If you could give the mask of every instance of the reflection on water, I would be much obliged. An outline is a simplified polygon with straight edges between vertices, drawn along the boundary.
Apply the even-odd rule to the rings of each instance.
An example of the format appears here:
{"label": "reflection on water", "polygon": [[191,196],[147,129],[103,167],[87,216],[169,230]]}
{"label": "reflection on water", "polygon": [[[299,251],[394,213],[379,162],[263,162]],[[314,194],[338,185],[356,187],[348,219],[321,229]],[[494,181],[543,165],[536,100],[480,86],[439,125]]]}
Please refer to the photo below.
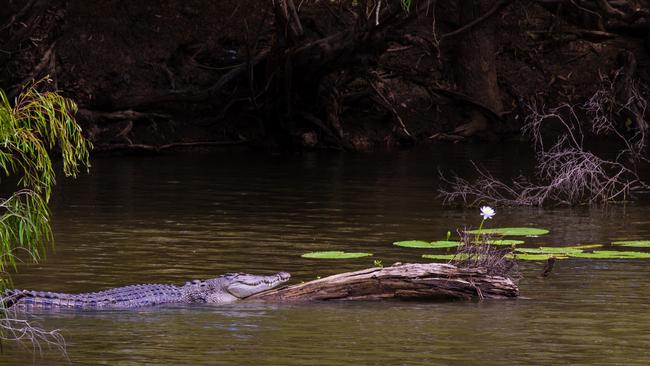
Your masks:
{"label": "reflection on water", "polygon": [[[24,264],[13,278],[17,287],[70,292],[91,291],[140,282],[179,283],[232,271],[263,273],[290,271],[296,281],[371,266],[374,258],[386,263],[420,260],[421,250],[393,247],[392,241],[411,239],[444,239],[446,231],[480,222],[477,209],[441,208],[436,192],[438,169],[469,170],[469,158],[481,161],[499,176],[512,176],[529,169],[524,152],[483,146],[470,152],[454,146],[447,150],[358,155],[312,154],[289,158],[256,156],[232,152],[173,156],[95,159],[92,174],[74,181],[62,181],[54,195],[53,211],[56,247],[41,265]],[[209,365],[501,365],[505,364],[646,365],[650,359],[650,324],[647,320],[650,283],[650,262],[641,261],[604,261],[574,260],[559,262],[549,279],[539,279],[540,264],[523,263],[522,293],[526,300],[438,303],[398,302],[283,305],[179,306],[125,311],[40,314],[37,318],[44,327],[64,329],[72,365],[202,364]],[[551,235],[528,240],[533,245],[568,245],[650,237],[650,205],[645,202],[599,209],[582,207],[571,209],[499,208],[490,225],[550,227]],[[346,261],[319,261],[299,258],[302,253],[317,250],[371,251],[375,257]],[[0,365],[32,363],[30,353],[6,347]],[[66,364],[53,352],[35,360],[37,364]],[[499,163],[512,156],[523,156],[519,167]]]}

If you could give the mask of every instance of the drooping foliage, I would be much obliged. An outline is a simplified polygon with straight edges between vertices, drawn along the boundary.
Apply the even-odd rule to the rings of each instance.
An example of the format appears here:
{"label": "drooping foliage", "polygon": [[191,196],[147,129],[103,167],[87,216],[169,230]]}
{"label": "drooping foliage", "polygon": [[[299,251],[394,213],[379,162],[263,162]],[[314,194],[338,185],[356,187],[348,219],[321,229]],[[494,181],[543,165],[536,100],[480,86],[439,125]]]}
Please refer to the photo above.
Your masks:
{"label": "drooping foliage", "polygon": [[[50,224],[48,204],[56,177],[52,157],[57,154],[61,157],[63,172],[66,176],[76,177],[81,169],[90,167],[89,152],[92,147],[91,143],[84,138],[80,126],[75,122],[76,104],[55,92],[41,92],[37,89],[48,85],[46,79],[32,85],[17,97],[13,105],[4,92],[0,90],[0,170],[3,174],[5,184],[17,178],[17,184],[9,198],[0,198],[0,272],[5,274],[8,266],[15,266],[17,250],[28,254],[35,260],[41,256],[46,245],[53,240]],[[0,276],[0,287],[6,286],[6,276]]]}

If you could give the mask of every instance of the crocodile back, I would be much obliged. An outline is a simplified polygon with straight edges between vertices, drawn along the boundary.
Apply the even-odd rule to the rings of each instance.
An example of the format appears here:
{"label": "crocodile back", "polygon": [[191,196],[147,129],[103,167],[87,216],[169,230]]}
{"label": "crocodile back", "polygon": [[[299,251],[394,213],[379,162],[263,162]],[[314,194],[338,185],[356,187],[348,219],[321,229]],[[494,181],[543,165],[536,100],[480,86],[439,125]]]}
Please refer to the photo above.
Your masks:
{"label": "crocodile back", "polygon": [[144,285],[134,285],[116,288],[98,292],[74,294],[25,290],[9,290],[4,299],[5,307],[14,307],[28,309],[47,309],[66,308],[77,309],[132,308],[169,303],[183,302],[183,294],[180,287],[172,285],[146,284]]}

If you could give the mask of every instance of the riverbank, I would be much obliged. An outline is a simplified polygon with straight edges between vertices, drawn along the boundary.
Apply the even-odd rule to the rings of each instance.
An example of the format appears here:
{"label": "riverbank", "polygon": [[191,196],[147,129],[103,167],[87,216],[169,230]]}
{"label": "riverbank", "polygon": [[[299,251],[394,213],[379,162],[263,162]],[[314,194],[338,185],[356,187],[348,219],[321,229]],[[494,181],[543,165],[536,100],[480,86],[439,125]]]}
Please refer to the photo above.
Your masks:
{"label": "riverbank", "polygon": [[[464,141],[486,140],[505,141],[521,138],[519,130],[532,102],[548,106],[585,102],[621,67],[617,58],[624,51],[630,51],[636,61],[635,79],[648,85],[650,61],[643,37],[633,34],[580,33],[580,29],[537,5],[512,5],[499,12],[496,60],[499,93],[503,109],[496,116],[477,101],[458,90],[450,68],[454,65],[453,53],[433,47],[436,34],[431,32],[432,13],[424,14],[401,28],[390,28],[390,40],[363,62],[345,66],[325,78],[324,84],[312,90],[308,84],[296,85],[295,95],[317,95],[296,102],[306,107],[285,118],[281,109],[269,108],[269,97],[282,91],[268,89],[258,81],[269,80],[270,61],[256,61],[275,41],[272,9],[252,1],[223,1],[211,4],[173,0],[153,6],[147,3],[121,2],[99,3],[76,1],[35,2],[23,15],[20,11],[28,1],[16,1],[0,12],[0,24],[9,25],[0,43],[10,53],[2,55],[5,65],[0,71],[0,86],[11,92],[23,82],[50,74],[56,87],[80,105],[79,121],[99,150],[158,150],[181,144],[242,144],[271,149],[322,149],[369,150],[435,143],[441,140]],[[327,4],[304,6],[300,14],[307,38],[342,32],[353,25],[348,12]],[[467,121],[476,109],[490,116],[488,129],[462,137],[452,131]],[[217,91],[210,88],[247,63],[256,82],[237,76]],[[437,12],[439,32],[447,32],[455,28],[449,10]],[[21,27],[12,15],[20,15],[29,32],[21,38]],[[307,75],[296,74],[294,80],[310,79]],[[337,119],[328,119],[333,111]]]}

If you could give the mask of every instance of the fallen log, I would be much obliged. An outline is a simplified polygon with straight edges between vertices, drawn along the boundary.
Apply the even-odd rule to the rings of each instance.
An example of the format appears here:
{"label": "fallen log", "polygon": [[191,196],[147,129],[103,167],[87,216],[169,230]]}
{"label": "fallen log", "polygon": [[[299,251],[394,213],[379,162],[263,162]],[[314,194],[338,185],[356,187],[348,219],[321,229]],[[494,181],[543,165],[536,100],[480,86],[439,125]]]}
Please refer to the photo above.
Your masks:
{"label": "fallen log", "polygon": [[358,271],[343,273],[312,281],[272,290],[249,297],[246,301],[297,302],[333,300],[369,300],[392,299],[409,300],[498,299],[513,298],[519,295],[518,287],[509,277],[490,275],[482,268],[461,268],[448,264],[431,263],[423,264],[403,264],[397,263],[393,266],[381,268],[370,268]]}

